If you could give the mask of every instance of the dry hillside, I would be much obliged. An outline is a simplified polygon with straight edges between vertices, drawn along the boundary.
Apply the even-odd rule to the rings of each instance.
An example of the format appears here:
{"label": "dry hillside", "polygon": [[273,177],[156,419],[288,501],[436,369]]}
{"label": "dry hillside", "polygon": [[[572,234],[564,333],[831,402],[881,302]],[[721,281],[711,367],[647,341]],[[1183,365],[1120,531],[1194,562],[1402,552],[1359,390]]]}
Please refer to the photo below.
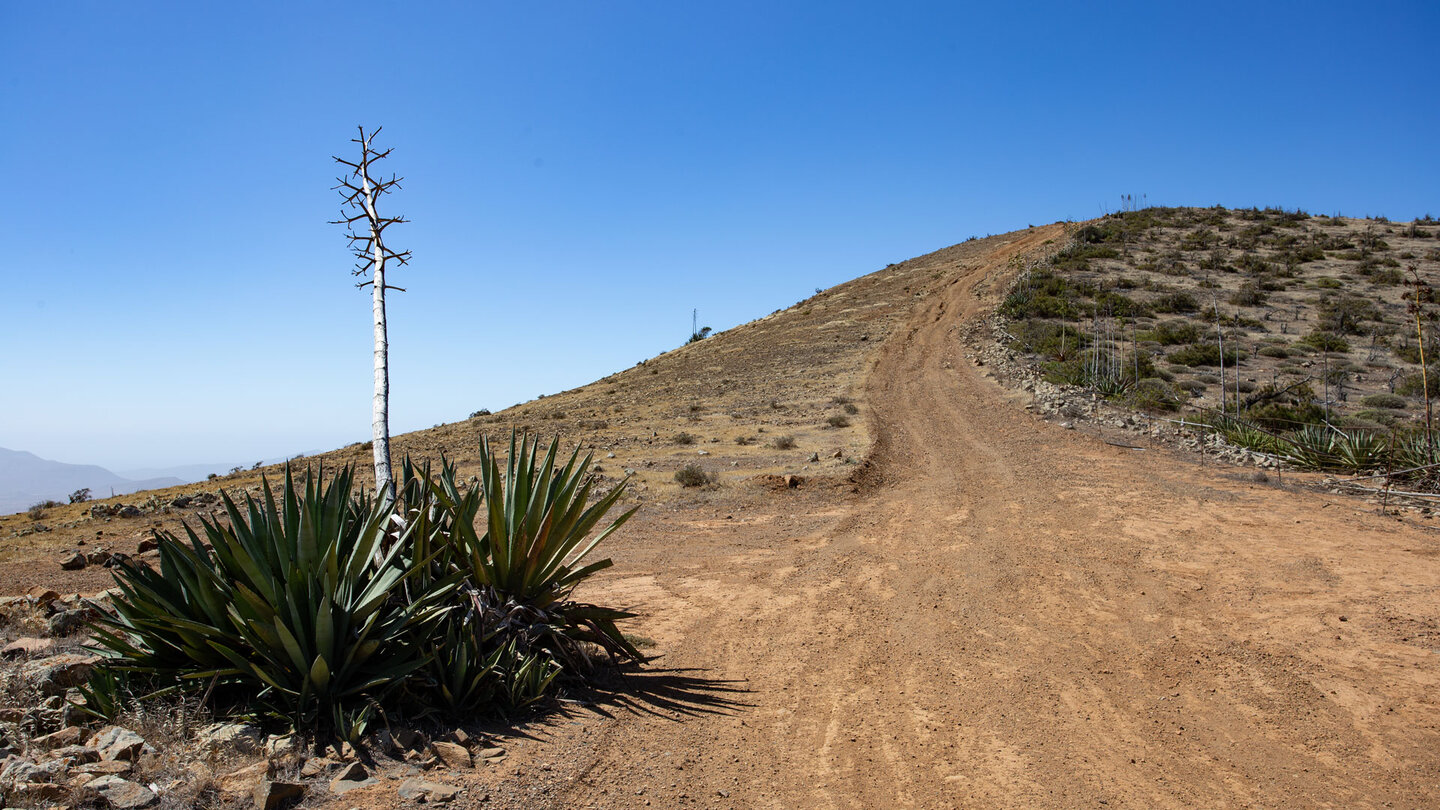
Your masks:
{"label": "dry hillside", "polygon": [[[1440,797],[1440,543],[1430,529],[1352,500],[1197,463],[1194,457],[1049,424],[968,360],[961,339],[1001,305],[1018,274],[1067,247],[1074,228],[1052,225],[953,246],[839,286],[778,314],[681,348],[590,385],[498,413],[399,437],[400,450],[472,463],[479,433],[506,434],[512,426],[562,432],[594,449],[608,477],[635,470],[642,512],[607,544],[616,564],[587,585],[585,598],[642,612],[627,628],[654,659],[549,714],[510,725],[482,726],[508,753],[429,775],[464,790],[454,804],[469,807],[1428,807]],[[79,506],[55,509],[39,533],[25,515],[0,520],[6,555],[0,590],[98,588],[107,583],[101,567],[62,572],[55,560],[81,540],[129,552],[143,527],[174,522],[207,504],[171,505],[183,491],[255,486],[249,473],[157,495],[136,517],[92,517]],[[405,763],[380,762],[378,781],[335,797],[317,779],[307,807],[394,807]],[[682,488],[673,475],[692,462],[717,479],[710,485]],[[311,460],[327,464],[368,458],[359,445]]]}

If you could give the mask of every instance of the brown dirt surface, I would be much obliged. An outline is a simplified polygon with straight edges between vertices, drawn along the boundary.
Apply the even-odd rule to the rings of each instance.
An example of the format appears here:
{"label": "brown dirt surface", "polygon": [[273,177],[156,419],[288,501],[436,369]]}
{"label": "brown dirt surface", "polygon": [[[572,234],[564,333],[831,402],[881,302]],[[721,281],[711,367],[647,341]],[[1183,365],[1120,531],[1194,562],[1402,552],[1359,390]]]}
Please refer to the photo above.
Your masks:
{"label": "brown dirt surface", "polygon": [[[443,450],[468,465],[475,436],[519,425],[581,433],[609,475],[635,468],[642,512],[607,544],[616,564],[580,594],[587,600],[641,611],[628,629],[656,659],[549,716],[505,729],[505,761],[434,776],[469,789],[454,807],[1427,807],[1440,797],[1440,542],[1431,530],[1339,496],[1274,486],[1161,449],[1130,450],[1043,422],[963,358],[960,329],[993,308],[1022,257],[1064,239],[1057,224],[956,246],[842,285],[790,310],[674,351],[593,385],[400,440],[414,452]],[[94,528],[80,521],[8,549],[0,588],[9,592],[42,577],[60,591],[80,587],[45,556]],[[394,785],[386,782],[330,800],[333,808],[394,806]],[[718,487],[682,489],[672,472],[695,461],[721,475]],[[827,428],[838,397],[858,407],[853,428]],[[769,484],[785,473],[804,478],[796,489]],[[320,461],[361,458],[362,448],[346,448]],[[794,436],[795,449],[775,449],[777,435]]]}

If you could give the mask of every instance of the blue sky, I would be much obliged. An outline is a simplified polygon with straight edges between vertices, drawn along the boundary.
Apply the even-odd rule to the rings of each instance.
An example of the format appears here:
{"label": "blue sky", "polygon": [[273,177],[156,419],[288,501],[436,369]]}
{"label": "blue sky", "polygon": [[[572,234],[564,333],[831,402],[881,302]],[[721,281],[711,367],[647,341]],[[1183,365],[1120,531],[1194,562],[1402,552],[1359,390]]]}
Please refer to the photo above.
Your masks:
{"label": "blue sky", "polygon": [[398,434],[585,383],[677,345],[688,335],[692,307],[717,331],[761,316],[842,281],[970,237],[1114,210],[1125,192],[1168,205],[1280,206],[1404,219],[1439,210],[1435,77],[1440,74],[1440,7],[1433,3],[690,3],[618,2],[444,3],[0,3],[0,230],[6,237],[0,316],[0,446],[112,468],[258,460],[369,438],[370,336],[368,295],[353,288],[338,211],[331,154],[349,155],[356,124],[383,125],[391,169],[407,179],[388,207],[414,221],[392,231],[392,245],[415,252],[390,302],[393,378],[392,428]]}

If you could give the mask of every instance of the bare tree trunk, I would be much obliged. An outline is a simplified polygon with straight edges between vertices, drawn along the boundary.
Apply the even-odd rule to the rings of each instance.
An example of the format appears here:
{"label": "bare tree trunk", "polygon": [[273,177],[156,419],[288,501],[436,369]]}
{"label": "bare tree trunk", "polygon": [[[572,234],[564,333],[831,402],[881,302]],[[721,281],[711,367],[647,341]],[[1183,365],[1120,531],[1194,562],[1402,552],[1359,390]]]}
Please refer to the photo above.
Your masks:
{"label": "bare tree trunk", "polygon": [[[374,349],[374,384],[372,406],[372,442],[376,489],[383,499],[395,500],[396,494],[392,471],[388,417],[389,403],[388,338],[385,299],[387,289],[404,290],[386,283],[386,262],[392,258],[402,265],[408,263],[409,251],[397,253],[384,244],[383,232],[389,225],[407,222],[403,217],[382,217],[378,210],[378,198],[399,186],[399,178],[377,179],[370,174],[373,164],[389,155],[390,149],[379,153],[371,147],[379,127],[367,137],[362,126],[359,139],[351,139],[362,147],[359,162],[352,162],[336,157],[336,161],[352,169],[352,180],[341,177],[339,186],[345,205],[360,211],[353,214],[343,213],[337,224],[347,225],[352,251],[358,260],[354,274],[360,276],[370,273],[370,279],[357,286],[372,285],[372,306]],[[357,234],[355,227],[362,219],[367,225],[366,231]]]}

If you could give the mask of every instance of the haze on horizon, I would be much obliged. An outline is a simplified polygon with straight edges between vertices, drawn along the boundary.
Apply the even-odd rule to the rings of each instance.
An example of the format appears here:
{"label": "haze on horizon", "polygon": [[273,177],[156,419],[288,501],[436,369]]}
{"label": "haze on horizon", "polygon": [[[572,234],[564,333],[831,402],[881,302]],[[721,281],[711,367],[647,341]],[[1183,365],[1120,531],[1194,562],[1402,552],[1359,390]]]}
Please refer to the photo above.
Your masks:
{"label": "haze on horizon", "polygon": [[683,343],[694,307],[715,331],[754,319],[832,285],[969,237],[1105,213],[1129,193],[1159,205],[1272,206],[1404,220],[1440,211],[1432,92],[1440,8],[1420,1],[1357,10],[1342,3],[1169,5],[787,3],[672,4],[347,4],[344,20],[320,4],[91,3],[0,6],[1,141],[9,186],[0,201],[8,248],[1,311],[0,446],[114,470],[277,458],[369,439],[370,333],[368,297],[353,287],[338,209],[331,155],[348,155],[357,124],[378,125],[404,187],[387,204],[414,221],[387,235],[415,259],[393,277],[407,292],[391,297],[392,429],[397,434],[583,384]]}

